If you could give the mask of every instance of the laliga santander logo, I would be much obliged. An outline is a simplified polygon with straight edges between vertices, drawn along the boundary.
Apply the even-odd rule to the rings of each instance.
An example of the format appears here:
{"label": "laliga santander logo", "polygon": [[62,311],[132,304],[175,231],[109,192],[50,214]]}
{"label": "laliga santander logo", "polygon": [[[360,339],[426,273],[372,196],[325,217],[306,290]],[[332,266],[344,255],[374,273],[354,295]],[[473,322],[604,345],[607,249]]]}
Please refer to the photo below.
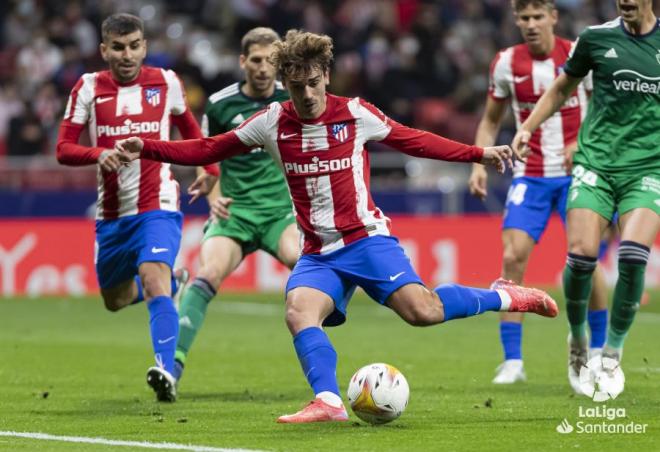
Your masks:
{"label": "laliga santander logo", "polygon": [[596,402],[603,402],[610,399],[614,399],[624,390],[625,378],[624,373],[616,360],[606,357],[596,356],[589,360],[586,365],[581,367],[579,378],[580,384],[580,388],[584,394]]}

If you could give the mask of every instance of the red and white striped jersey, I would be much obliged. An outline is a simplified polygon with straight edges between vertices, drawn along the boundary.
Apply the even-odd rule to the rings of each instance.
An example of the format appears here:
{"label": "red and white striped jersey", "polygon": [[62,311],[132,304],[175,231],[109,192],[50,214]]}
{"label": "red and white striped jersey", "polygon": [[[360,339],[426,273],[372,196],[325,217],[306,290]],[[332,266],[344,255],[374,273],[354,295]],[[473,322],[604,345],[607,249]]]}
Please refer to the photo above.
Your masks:
{"label": "red and white striped jersey", "polygon": [[[134,136],[164,140],[169,140],[171,121],[175,123],[184,137],[197,138],[202,136],[198,125],[186,105],[182,83],[173,71],[143,66],[135,81],[125,84],[118,83],[108,71],[83,74],[73,89],[66,107],[57,146],[57,154],[59,162],[70,165],[83,165],[94,164],[103,150],[113,148],[116,140]],[[135,161],[115,172],[103,172],[99,165],[97,170],[98,190],[96,219],[112,219],[158,209],[175,212],[179,207],[179,186],[171,173],[169,164],[143,159]],[[78,145],[78,141],[84,126],[87,126],[92,147]]]}
{"label": "red and white striped jersey", "polygon": [[233,131],[205,139],[167,143],[145,139],[141,157],[183,164],[206,164],[224,159],[262,146],[280,166],[287,180],[302,237],[304,254],[329,253],[355,241],[369,236],[390,234],[390,221],[374,203],[370,193],[370,177],[369,156],[364,144],[371,140],[380,141],[410,155],[429,158],[469,162],[482,161],[483,148],[461,144],[424,131],[408,128],[390,119],[372,105],[358,98],[348,98],[326,95],[326,110],[318,119],[304,121],[298,117],[291,101],[270,104],[268,108],[257,113]]}
{"label": "red and white striped jersey", "polygon": [[[538,57],[531,54],[526,43],[510,47],[498,53],[491,65],[489,94],[493,99],[501,101],[510,97],[517,127],[521,125],[531,113],[536,103],[560,73],[573,45],[571,41],[556,37],[554,48],[550,55]],[[589,75],[558,111],[544,122],[532,135],[530,142],[531,153],[528,158],[527,163],[517,162],[514,171],[514,177],[526,176],[541,177],[558,177],[570,175],[570,171],[564,166],[563,149],[576,141],[580,125],[586,113],[587,101],[587,90],[591,90]]]}

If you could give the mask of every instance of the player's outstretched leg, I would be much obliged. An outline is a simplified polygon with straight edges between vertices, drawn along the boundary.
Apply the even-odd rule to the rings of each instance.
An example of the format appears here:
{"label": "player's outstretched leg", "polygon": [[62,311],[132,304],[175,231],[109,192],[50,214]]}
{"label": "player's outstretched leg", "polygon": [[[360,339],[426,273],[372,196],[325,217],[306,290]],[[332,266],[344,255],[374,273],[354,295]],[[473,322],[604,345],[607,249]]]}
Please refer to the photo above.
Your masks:
{"label": "player's outstretched leg", "polygon": [[159,401],[173,402],[176,398],[176,390],[175,386],[176,380],[173,376],[174,370],[174,356],[178,333],[178,317],[172,297],[162,295],[153,298],[147,303],[150,315],[150,325],[152,341],[157,366],[149,368],[147,375],[147,382],[154,390]]}
{"label": "player's outstretched leg", "polygon": [[316,395],[315,399],[301,410],[293,414],[281,416],[277,419],[277,423],[302,423],[336,421],[348,421],[348,415],[339,395],[339,390],[336,378],[337,355],[325,332],[320,327],[309,327],[296,334],[294,338],[294,345],[304,373],[308,382]]}
{"label": "player's outstretched leg", "polygon": [[523,312],[535,313],[547,317],[556,317],[558,313],[557,304],[547,293],[538,289],[528,288],[517,285],[511,281],[499,278],[491,285],[491,289],[482,289],[463,286],[455,284],[446,284],[438,287],[434,290],[442,302],[444,313],[443,322],[455,319],[468,317],[480,314],[487,311]]}

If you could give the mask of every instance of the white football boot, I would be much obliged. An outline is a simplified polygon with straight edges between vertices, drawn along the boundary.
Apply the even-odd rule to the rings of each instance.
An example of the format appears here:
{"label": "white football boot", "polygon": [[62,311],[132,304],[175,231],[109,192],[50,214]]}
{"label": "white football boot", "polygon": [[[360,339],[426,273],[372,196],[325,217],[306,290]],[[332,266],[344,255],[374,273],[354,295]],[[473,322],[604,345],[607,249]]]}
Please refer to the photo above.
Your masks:
{"label": "white football boot", "polygon": [[524,369],[522,359],[510,359],[505,361],[496,368],[496,375],[492,381],[493,384],[513,384],[519,382],[525,382],[527,378]]}
{"label": "white football boot", "polygon": [[580,381],[579,377],[581,368],[587,364],[589,356],[589,342],[588,337],[584,337],[580,340],[574,340],[571,334],[569,332],[568,339],[569,354],[568,363],[568,379],[571,387],[576,394],[583,395],[583,392],[580,387]]}

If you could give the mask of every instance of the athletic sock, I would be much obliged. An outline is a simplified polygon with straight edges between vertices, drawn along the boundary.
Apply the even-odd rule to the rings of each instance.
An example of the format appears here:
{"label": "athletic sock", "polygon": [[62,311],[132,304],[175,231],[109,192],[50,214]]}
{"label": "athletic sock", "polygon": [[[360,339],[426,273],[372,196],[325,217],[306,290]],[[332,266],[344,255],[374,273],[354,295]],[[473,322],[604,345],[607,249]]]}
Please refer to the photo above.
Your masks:
{"label": "athletic sock", "polygon": [[203,278],[197,277],[189,286],[182,298],[179,308],[179,324],[180,328],[179,337],[176,347],[176,358],[184,364],[188,353],[204,321],[207,310],[208,304],[216,294],[216,291],[210,282]]}
{"label": "athletic sock", "polygon": [[179,327],[178,319],[178,315],[171,297],[167,296],[159,296],[153,298],[148,304],[150,316],[150,325],[152,341],[156,362],[172,375],[174,374],[174,356]]}
{"label": "athletic sock", "polygon": [[598,310],[588,311],[588,322],[591,335],[590,340],[590,348],[602,348],[605,343],[607,327],[608,310],[606,308],[602,310]]}
{"label": "athletic sock", "polygon": [[502,306],[502,301],[498,292],[494,290],[473,288],[454,284],[443,284],[434,290],[439,297],[443,305],[444,313],[444,322],[455,319],[468,317],[480,314],[487,311],[499,311]]}
{"label": "athletic sock", "polygon": [[325,332],[321,329],[317,327],[309,327],[296,334],[294,338],[294,346],[304,374],[315,395],[323,394],[324,390],[340,396],[336,375],[337,359],[337,355]]}
{"label": "athletic sock", "polygon": [[614,292],[614,298],[611,312],[610,327],[608,333],[607,346],[616,349],[622,348],[625,339],[632,324],[639,305],[644,288],[644,278],[646,266],[650,253],[650,249],[644,245],[631,241],[621,241],[619,248],[618,267],[619,275]]}
{"label": "athletic sock", "polygon": [[566,308],[572,337],[577,340],[586,337],[586,331],[588,303],[592,286],[592,276],[597,264],[597,258],[569,253],[567,259],[563,274],[563,283],[566,302]]}
{"label": "athletic sock", "polygon": [[504,352],[504,360],[522,359],[521,350],[522,328],[522,323],[514,322],[500,321],[500,337]]}
{"label": "athletic sock", "polygon": [[136,275],[134,278],[137,288],[137,294],[136,298],[129,304],[137,304],[143,301],[144,301],[144,294],[142,284],[139,275]]}

